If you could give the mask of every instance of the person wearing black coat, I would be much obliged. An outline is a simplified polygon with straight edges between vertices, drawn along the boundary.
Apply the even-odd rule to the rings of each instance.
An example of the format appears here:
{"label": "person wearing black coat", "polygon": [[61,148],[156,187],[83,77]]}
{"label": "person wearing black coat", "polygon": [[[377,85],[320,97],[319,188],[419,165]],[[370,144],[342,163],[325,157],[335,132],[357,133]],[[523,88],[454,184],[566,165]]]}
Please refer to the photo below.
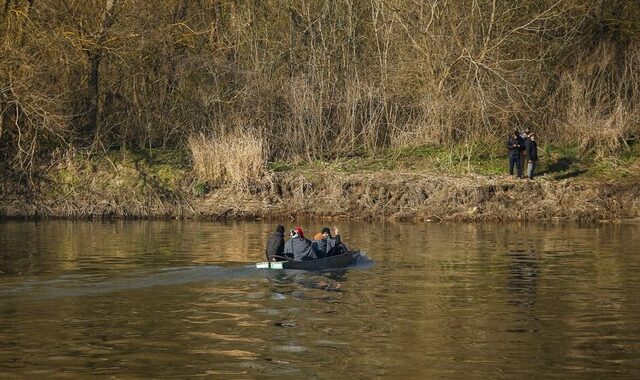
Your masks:
{"label": "person wearing black coat", "polygon": [[312,243],[312,247],[316,253],[317,257],[320,258],[328,257],[341,254],[347,252],[346,246],[341,242],[341,238],[338,232],[337,226],[335,228],[335,236],[332,236],[329,227],[323,227],[320,234],[316,235]]}
{"label": "person wearing black coat", "polygon": [[529,137],[525,142],[526,151],[528,160],[527,171],[527,175],[529,179],[533,179],[535,170],[537,163],[538,159],[537,148],[536,135],[532,132]]}
{"label": "person wearing black coat", "polygon": [[337,227],[334,227],[335,236],[332,236],[328,227],[323,227],[322,232],[327,242],[326,253],[327,251],[326,257],[331,256],[338,255],[344,253],[348,251],[347,247],[342,243]]}
{"label": "person wearing black coat", "polygon": [[517,174],[518,178],[522,178],[522,163],[520,153],[521,147],[523,143],[518,131],[514,131],[510,137],[507,142],[507,147],[509,154],[509,174],[512,175],[514,174],[514,165],[517,170]]}
{"label": "person wearing black coat", "polygon": [[322,258],[327,257],[327,239],[323,236],[319,240],[316,236],[312,242],[312,247],[318,258]]}
{"label": "person wearing black coat", "polygon": [[275,231],[270,235],[266,246],[265,253],[267,261],[281,261],[286,260],[284,253],[284,248],[285,244],[284,239],[284,231],[285,229],[283,225],[278,225]]}
{"label": "person wearing black coat", "polygon": [[528,157],[526,149],[526,145],[530,135],[532,133],[529,127],[526,127],[524,131],[519,135],[520,139],[520,143],[521,145],[520,147],[521,163],[523,170],[523,174],[524,174],[526,167],[527,169],[528,161]]}

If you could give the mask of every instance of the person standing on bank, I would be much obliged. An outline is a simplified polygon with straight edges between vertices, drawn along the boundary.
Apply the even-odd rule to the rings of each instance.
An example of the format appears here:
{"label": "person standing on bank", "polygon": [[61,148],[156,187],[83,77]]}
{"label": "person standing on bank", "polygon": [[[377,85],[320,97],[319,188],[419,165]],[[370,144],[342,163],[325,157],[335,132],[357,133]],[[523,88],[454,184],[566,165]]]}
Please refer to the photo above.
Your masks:
{"label": "person standing on bank", "polygon": [[527,168],[527,176],[529,179],[533,179],[536,166],[538,160],[537,147],[536,137],[535,133],[531,133],[525,143],[528,161]]}
{"label": "person standing on bank", "polygon": [[520,153],[522,141],[518,131],[515,130],[510,137],[507,142],[507,146],[509,157],[509,173],[512,177],[514,174],[514,165],[517,170],[517,178],[522,178],[522,163]]}
{"label": "person standing on bank", "polygon": [[285,229],[283,225],[278,225],[275,231],[269,237],[265,251],[267,261],[282,261],[288,259],[284,254],[284,248],[285,244],[284,239],[284,233]]}
{"label": "person standing on bank", "polygon": [[520,145],[521,164],[523,171],[527,168],[528,160],[528,155],[526,149],[526,145],[531,133],[532,133],[529,127],[526,127],[523,132],[519,135],[520,139],[520,141],[521,147]]}
{"label": "person standing on bank", "polygon": [[296,260],[306,261],[307,260],[313,260],[318,258],[314,250],[313,250],[311,241],[304,237],[304,233],[301,227],[297,227],[294,229],[290,230],[290,239],[285,243],[284,250],[284,254],[287,256],[292,256]]}

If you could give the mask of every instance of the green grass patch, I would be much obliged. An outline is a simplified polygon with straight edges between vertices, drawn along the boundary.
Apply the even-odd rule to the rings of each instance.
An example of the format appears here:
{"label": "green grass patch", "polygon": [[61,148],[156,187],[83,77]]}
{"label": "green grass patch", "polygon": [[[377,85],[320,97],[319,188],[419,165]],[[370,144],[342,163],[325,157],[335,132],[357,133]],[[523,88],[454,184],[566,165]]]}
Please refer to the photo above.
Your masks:
{"label": "green grass patch", "polygon": [[180,189],[182,181],[185,176],[184,170],[167,164],[162,164],[160,165],[152,166],[153,169],[152,172],[159,184],[167,190],[172,192],[176,192]]}
{"label": "green grass patch", "polygon": [[197,196],[202,196],[209,192],[209,187],[207,183],[205,182],[195,182],[192,186],[192,193]]}
{"label": "green grass patch", "polygon": [[274,172],[285,172],[293,170],[294,166],[292,163],[283,161],[277,161],[273,162],[268,162],[267,165],[267,170]]}
{"label": "green grass patch", "polygon": [[84,152],[70,152],[52,173],[54,180],[62,186],[65,192],[84,189],[109,193],[117,193],[122,191],[135,190],[143,194],[158,190],[171,193],[176,193],[181,191],[182,184],[188,172],[184,167],[185,160],[175,152],[167,152],[163,155],[157,154],[153,157],[146,152],[138,152],[126,150],[113,150],[98,154],[89,155]]}
{"label": "green grass patch", "polygon": [[[507,174],[509,161],[506,150],[499,141],[492,144],[463,144],[448,146],[429,145],[397,149],[389,149],[372,156],[360,156],[324,161],[307,162],[298,160],[290,162],[280,161],[269,165],[270,170],[280,172],[289,172],[298,171],[306,174],[325,170],[346,173],[393,171],[426,172],[451,175],[477,174],[490,176]],[[596,161],[591,157],[580,156],[577,145],[559,145],[551,143],[539,145],[539,161],[536,171],[538,175],[545,175],[549,178],[558,180],[575,177],[613,180],[639,176],[640,160],[640,143],[629,147],[622,156],[609,159]]]}
{"label": "green grass patch", "polygon": [[[67,191],[72,191],[76,188],[89,186],[96,191],[119,192],[134,189],[143,193],[159,190],[170,193],[178,193],[185,190],[197,196],[201,196],[209,192],[209,185],[204,181],[184,183],[192,173],[190,152],[183,150],[154,149],[141,151],[115,150],[90,156],[82,151],[68,157],[53,173],[53,177]],[[306,161],[302,159],[287,161],[282,160],[267,163],[267,170],[278,173],[302,173],[312,182],[323,181],[322,172],[353,173],[382,172],[403,172],[430,173],[446,175],[465,175],[470,173],[489,176],[508,174],[508,159],[506,150],[499,141],[493,144],[462,144],[447,146],[428,145],[415,147],[384,150],[375,155],[358,155],[330,160]],[[537,173],[553,180],[577,177],[586,179],[615,180],[626,180],[640,177],[640,144],[632,143],[620,156],[597,160],[589,156],[580,156],[577,146],[549,144],[540,144]]]}

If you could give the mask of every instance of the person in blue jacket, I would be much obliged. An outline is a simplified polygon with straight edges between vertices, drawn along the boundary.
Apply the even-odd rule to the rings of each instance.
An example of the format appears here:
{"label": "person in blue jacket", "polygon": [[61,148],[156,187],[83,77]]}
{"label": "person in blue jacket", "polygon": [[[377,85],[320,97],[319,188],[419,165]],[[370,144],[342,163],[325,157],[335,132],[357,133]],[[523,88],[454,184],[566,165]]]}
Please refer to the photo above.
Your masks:
{"label": "person in blue jacket", "polygon": [[507,142],[507,146],[509,158],[509,174],[513,176],[514,174],[514,165],[517,170],[517,178],[522,178],[522,163],[520,154],[520,150],[524,147],[522,138],[521,138],[519,133],[516,129],[509,138]]}

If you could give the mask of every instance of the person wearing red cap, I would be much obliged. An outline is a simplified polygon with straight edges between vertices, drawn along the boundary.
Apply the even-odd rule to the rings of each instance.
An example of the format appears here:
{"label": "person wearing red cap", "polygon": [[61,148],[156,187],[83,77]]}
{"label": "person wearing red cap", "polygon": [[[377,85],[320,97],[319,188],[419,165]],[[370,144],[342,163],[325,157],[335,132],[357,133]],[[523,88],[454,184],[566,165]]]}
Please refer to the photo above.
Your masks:
{"label": "person wearing red cap", "polygon": [[313,260],[318,258],[312,247],[311,241],[305,238],[303,229],[301,227],[297,227],[294,229],[290,230],[290,239],[285,243],[284,252],[285,255],[292,255],[295,260],[300,260],[304,261],[309,260]]}

